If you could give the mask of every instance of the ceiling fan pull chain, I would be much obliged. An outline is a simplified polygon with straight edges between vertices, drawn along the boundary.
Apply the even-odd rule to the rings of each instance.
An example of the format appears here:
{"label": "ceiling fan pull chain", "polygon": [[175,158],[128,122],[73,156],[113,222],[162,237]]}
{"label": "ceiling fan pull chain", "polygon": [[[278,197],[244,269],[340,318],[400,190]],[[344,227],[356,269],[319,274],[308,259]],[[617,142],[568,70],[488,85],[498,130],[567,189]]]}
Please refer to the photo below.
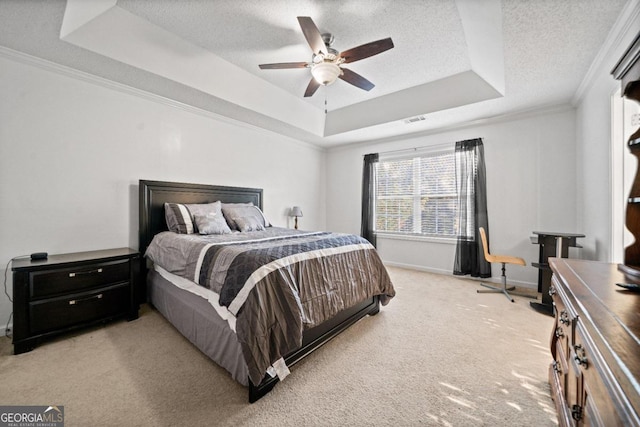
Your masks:
{"label": "ceiling fan pull chain", "polygon": [[325,115],[327,115],[327,89],[325,85],[324,88],[324,92],[325,98],[324,102],[325,108],[324,113],[325,111]]}

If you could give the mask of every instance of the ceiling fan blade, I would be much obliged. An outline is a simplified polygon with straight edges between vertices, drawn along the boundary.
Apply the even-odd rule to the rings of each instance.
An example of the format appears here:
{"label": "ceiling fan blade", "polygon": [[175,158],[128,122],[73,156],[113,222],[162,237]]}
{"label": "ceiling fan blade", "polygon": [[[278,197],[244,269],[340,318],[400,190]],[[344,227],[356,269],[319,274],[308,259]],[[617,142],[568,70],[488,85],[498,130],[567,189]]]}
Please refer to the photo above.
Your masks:
{"label": "ceiling fan blade", "polygon": [[344,63],[350,63],[381,53],[394,47],[394,45],[391,38],[386,38],[358,46],[340,53],[340,57],[344,58]]}
{"label": "ceiling fan blade", "polygon": [[370,91],[375,85],[360,75],[348,69],[341,67],[342,73],[339,78],[357,87],[367,91]]}
{"label": "ceiling fan blade", "polygon": [[261,69],[282,69],[301,68],[305,68],[309,66],[310,65],[306,62],[291,62],[287,63],[278,63],[264,64],[260,64],[259,67]]}
{"label": "ceiling fan blade", "polygon": [[309,83],[307,87],[305,92],[304,97],[310,97],[316,92],[320,85],[315,79],[316,78],[312,78]]}
{"label": "ceiling fan blade", "polygon": [[304,35],[314,54],[322,53],[326,55],[328,54],[325,44],[323,40],[320,32],[317,27],[313,21],[310,17],[297,17],[301,28]]}

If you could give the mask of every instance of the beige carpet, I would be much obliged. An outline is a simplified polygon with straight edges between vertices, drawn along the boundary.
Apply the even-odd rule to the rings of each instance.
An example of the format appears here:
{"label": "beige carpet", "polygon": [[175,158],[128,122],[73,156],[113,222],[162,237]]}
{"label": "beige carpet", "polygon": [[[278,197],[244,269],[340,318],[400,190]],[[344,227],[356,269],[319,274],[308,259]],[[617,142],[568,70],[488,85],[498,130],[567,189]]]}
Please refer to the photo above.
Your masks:
{"label": "beige carpet", "polygon": [[247,404],[247,389],[234,382],[227,373],[204,356],[181,336],[156,311],[145,306],[138,320],[131,322],[120,321],[50,341],[25,354],[13,356],[9,338],[0,338],[0,404],[65,405],[66,426],[216,426],[220,425],[291,426],[310,425],[333,426],[396,425],[493,426],[556,426],[556,417],[546,377],[551,358],[548,348],[553,319],[530,310],[528,299],[517,297],[514,304],[499,294],[477,294],[479,282],[390,267],[390,271],[398,296],[376,316],[365,318],[292,369],[292,374],[263,399],[253,404]]}

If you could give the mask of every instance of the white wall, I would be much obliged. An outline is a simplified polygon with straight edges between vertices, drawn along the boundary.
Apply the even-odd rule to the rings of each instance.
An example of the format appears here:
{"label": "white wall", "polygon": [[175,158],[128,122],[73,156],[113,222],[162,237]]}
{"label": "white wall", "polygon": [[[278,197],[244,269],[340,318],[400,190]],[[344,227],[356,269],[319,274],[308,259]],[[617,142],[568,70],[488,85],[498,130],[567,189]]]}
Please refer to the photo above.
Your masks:
{"label": "white wall", "polygon": [[[147,179],[263,188],[265,213],[275,225],[292,226],[286,212],[293,205],[301,206],[305,215],[302,224],[305,229],[324,229],[326,225],[324,205],[325,193],[325,151],[257,128],[217,118],[210,114],[169,105],[150,95],[137,94],[122,87],[51,64],[18,56],[2,55],[0,59],[0,252],[1,274],[10,258],[38,251],[61,253],[138,245],[138,179]],[[13,308],[2,292],[0,298],[0,332],[4,327]],[[8,287],[11,294],[11,276],[9,271]]]}
{"label": "white wall", "polygon": [[[608,261],[611,237],[610,168],[610,97],[618,85],[608,73],[639,30],[638,1],[630,1],[618,35],[614,37],[577,100],[577,110],[568,107],[421,136],[331,149],[328,153],[307,144],[209,114],[162,101],[156,97],[41,61],[0,51],[0,275],[9,258],[38,251],[58,253],[126,246],[137,247],[138,179],[149,179],[265,188],[265,213],[277,225],[292,226],[286,212],[293,205],[302,206],[301,228],[359,233],[362,154],[438,144],[476,137],[484,138],[487,170],[491,244],[492,252],[518,255],[530,262],[536,260],[538,247],[528,241],[533,230],[583,232],[592,244],[583,251],[583,257]],[[379,239],[381,257],[391,263],[447,273],[452,270],[454,246],[448,243]],[[531,267],[509,269],[509,277],[518,283],[535,286],[538,271]],[[0,333],[8,319],[12,304],[0,292]],[[498,266],[494,266],[493,276],[499,276]]]}
{"label": "white wall", "polygon": [[[344,232],[359,233],[360,223],[361,178],[363,154],[434,145],[479,137],[483,138],[487,176],[488,207],[491,250],[496,253],[523,257],[528,263],[537,261],[539,247],[530,243],[529,236],[535,231],[583,232],[576,226],[575,110],[568,106],[498,121],[485,123],[428,135],[387,142],[335,148],[328,151],[327,159],[327,225],[329,229]],[[378,245],[381,256],[385,262],[438,272],[452,273],[455,244],[418,241],[394,240],[379,237]],[[508,274],[512,282],[532,287],[537,287],[537,269],[529,267],[510,267]],[[494,264],[492,274],[496,277],[500,275],[499,266]]]}
{"label": "white wall", "polygon": [[618,61],[640,30],[640,1],[630,1],[610,34],[608,39],[584,82],[576,102],[577,106],[576,118],[577,128],[577,179],[580,184],[578,198],[579,207],[577,220],[580,225],[593,239],[596,245],[592,248],[585,248],[585,256],[591,259],[609,262],[613,261],[613,252],[617,253],[619,248],[612,252],[612,233],[611,229],[613,208],[611,195],[612,165],[612,144],[625,144],[625,141],[612,141],[612,120],[611,99],[620,85],[610,73]]}

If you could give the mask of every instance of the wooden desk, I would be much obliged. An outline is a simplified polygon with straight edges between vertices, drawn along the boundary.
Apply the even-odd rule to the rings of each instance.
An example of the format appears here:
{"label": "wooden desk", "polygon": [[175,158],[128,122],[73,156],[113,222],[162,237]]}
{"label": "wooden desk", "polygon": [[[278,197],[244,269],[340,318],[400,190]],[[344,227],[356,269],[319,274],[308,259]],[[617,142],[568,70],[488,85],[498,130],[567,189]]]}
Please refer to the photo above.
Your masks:
{"label": "wooden desk", "polygon": [[582,238],[586,236],[582,234],[551,232],[546,232],[534,231],[531,239],[532,243],[540,245],[539,252],[539,261],[530,265],[539,269],[538,274],[538,292],[541,293],[541,302],[534,301],[530,302],[531,307],[537,311],[553,317],[553,302],[549,293],[549,288],[551,284],[552,271],[547,260],[551,257],[555,257],[568,258],[568,251],[569,247],[581,247],[576,243],[577,238]]}

